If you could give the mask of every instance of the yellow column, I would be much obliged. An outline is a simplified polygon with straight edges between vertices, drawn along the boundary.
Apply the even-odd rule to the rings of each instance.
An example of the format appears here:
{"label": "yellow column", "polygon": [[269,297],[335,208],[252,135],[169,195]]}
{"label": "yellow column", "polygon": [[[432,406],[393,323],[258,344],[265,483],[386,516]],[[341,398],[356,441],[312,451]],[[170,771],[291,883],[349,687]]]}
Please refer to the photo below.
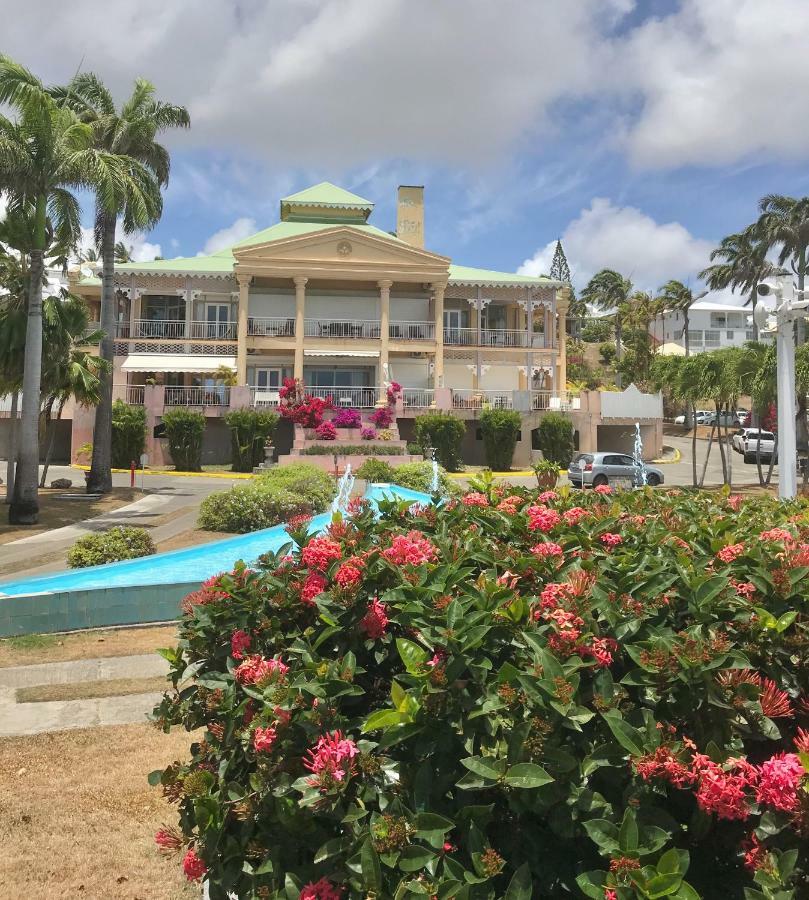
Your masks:
{"label": "yellow column", "polygon": [[252,280],[252,275],[237,275],[239,286],[239,296],[237,320],[237,385],[244,387],[247,383],[247,335],[249,296],[249,286]]}
{"label": "yellow column", "polygon": [[304,343],[305,321],[305,287],[309,279],[304,276],[295,276],[293,279],[295,286],[296,303],[294,377],[302,380],[304,375]]}
{"label": "yellow column", "polygon": [[393,282],[389,280],[380,280],[378,284],[380,291],[380,367],[379,371],[380,381],[377,405],[382,406],[387,405],[387,396],[384,381],[390,381],[389,368],[389,345],[390,323],[390,291]]}
{"label": "yellow column", "polygon": [[444,301],[445,283],[433,283],[434,299],[435,343],[434,374],[434,388],[444,387],[444,359],[443,352],[444,348],[443,329]]}
{"label": "yellow column", "polygon": [[567,379],[566,362],[566,318],[571,298],[570,288],[561,288],[556,295],[556,310],[558,318],[558,353],[557,357],[558,375],[558,390],[561,397],[566,388]]}

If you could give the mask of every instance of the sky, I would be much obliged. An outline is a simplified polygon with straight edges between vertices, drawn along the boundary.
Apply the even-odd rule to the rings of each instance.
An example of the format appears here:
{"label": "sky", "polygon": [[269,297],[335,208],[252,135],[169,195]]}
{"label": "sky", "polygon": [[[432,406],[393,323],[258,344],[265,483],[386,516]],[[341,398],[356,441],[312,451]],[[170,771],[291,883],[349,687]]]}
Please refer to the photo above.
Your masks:
{"label": "sky", "polygon": [[[188,256],[221,248],[277,221],[279,197],[328,179],[377,203],[371,222],[386,230],[394,229],[397,184],[424,184],[426,246],[460,264],[533,274],[547,273],[556,239],[561,237],[578,289],[601,267],[617,268],[641,289],[654,290],[671,277],[699,286],[698,275],[718,240],[755,220],[758,200],[765,194],[809,195],[809,3],[804,0],[290,0],[57,0],[0,0],[1,49],[50,82],[64,83],[78,70],[95,71],[122,102],[138,75],[153,81],[159,97],[190,109],[192,129],[163,137],[173,156],[162,221],[151,233],[130,238],[137,258]],[[84,212],[89,241],[90,203]]]}

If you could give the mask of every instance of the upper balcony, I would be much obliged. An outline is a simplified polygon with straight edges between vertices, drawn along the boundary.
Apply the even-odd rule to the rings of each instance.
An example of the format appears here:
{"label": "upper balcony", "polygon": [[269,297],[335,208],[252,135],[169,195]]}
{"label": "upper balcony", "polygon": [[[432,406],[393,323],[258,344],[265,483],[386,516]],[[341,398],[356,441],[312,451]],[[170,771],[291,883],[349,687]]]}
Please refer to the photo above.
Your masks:
{"label": "upper balcony", "polygon": [[480,329],[468,327],[450,328],[444,327],[444,345],[449,346],[458,346],[515,349],[549,349],[554,345],[549,335],[539,332],[530,333],[525,329],[520,330],[512,329]]}
{"label": "upper balcony", "polygon": [[192,340],[237,341],[237,326],[235,322],[183,321],[158,319],[154,320],[143,320],[137,319],[131,322],[121,322],[117,324],[116,337],[120,339],[145,340]]}

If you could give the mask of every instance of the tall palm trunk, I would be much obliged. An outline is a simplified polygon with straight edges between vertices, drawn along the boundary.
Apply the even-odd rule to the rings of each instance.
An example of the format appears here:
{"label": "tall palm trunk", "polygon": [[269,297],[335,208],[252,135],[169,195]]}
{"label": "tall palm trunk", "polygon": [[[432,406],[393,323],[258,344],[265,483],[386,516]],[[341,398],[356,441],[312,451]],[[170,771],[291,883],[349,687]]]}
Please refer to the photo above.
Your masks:
{"label": "tall palm trunk", "polygon": [[[689,315],[689,309],[686,305],[683,309],[684,322],[683,333],[685,357],[690,357]],[[696,439],[696,430],[695,405],[686,405],[684,422],[685,428],[694,428],[694,442]],[[694,486],[696,486],[696,460],[694,457]]]}
{"label": "tall palm trunk", "polygon": [[723,407],[721,403],[716,403],[716,419],[718,431],[718,445],[721,459],[723,476],[723,484],[727,484],[728,477],[727,472],[727,462],[725,452],[724,442],[722,438],[722,432],[721,419]]}
{"label": "tall palm trunk", "polygon": [[751,293],[752,315],[752,322],[753,340],[757,342],[759,339],[759,329],[757,324],[755,315],[758,301],[758,284],[757,282]]}
{"label": "tall palm trunk", "polygon": [[14,490],[15,474],[17,458],[17,437],[18,427],[19,391],[13,391],[11,399],[9,434],[8,457],[6,471],[6,497],[5,501],[7,504],[11,503]]}
{"label": "tall palm trunk", "polygon": [[717,426],[715,421],[711,428],[708,446],[706,450],[706,454],[699,482],[699,488],[703,487],[711,451]]}
{"label": "tall palm trunk", "polygon": [[696,411],[695,405],[692,404],[689,408],[692,418],[692,479],[694,488],[699,486],[697,472],[697,450]]}
{"label": "tall palm trunk", "polygon": [[622,351],[623,347],[622,342],[622,323],[620,317],[616,315],[615,322],[616,352],[616,384],[618,388],[622,388],[622,375],[619,367],[622,357]]}
{"label": "tall palm trunk", "polygon": [[46,480],[55,444],[56,426],[61,419],[66,400],[64,396],[59,401],[55,420],[52,415],[52,410],[55,397],[49,398],[49,406],[47,416],[46,445],[46,450],[42,473],[40,480],[40,488],[44,488],[46,484]]}
{"label": "tall palm trunk", "polygon": [[[728,424],[728,420],[726,417],[724,427],[724,439],[727,464],[727,482],[728,486],[732,486],[732,465],[733,457]],[[727,409],[727,416],[731,416],[731,404],[728,404]]]}
{"label": "tall palm trunk", "polygon": [[114,253],[116,216],[104,213],[102,223],[101,256],[102,264],[101,328],[104,334],[100,347],[100,356],[110,363],[100,374],[99,403],[96,408],[93,438],[93,451],[90,471],[87,480],[87,492],[105,494],[112,491],[111,455],[112,451],[112,388],[116,318],[114,278]]}
{"label": "tall palm trunk", "polygon": [[[800,300],[805,299],[803,294],[805,279],[805,271],[807,263],[807,250],[806,246],[801,246],[798,256],[798,265],[797,280],[798,296]],[[801,316],[796,319],[796,344],[799,346],[805,342],[806,338],[805,318]]]}
{"label": "tall palm trunk", "polygon": [[36,207],[33,244],[35,248],[30,251],[29,287],[23,381],[22,412],[20,426],[19,456],[16,473],[13,498],[9,508],[9,523],[25,525],[38,523],[39,412],[40,398],[43,320],[42,315],[42,285],[44,270],[44,249],[46,242],[46,197],[38,196]]}

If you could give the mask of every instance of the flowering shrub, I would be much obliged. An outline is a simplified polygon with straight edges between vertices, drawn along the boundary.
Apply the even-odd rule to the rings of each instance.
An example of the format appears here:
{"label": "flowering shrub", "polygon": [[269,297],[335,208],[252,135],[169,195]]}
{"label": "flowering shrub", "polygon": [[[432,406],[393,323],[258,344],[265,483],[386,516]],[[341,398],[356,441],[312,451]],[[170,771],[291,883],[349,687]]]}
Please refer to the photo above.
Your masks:
{"label": "flowering shrub", "polygon": [[324,398],[314,397],[307,393],[301,379],[285,378],[279,392],[279,411],[280,415],[305,428],[314,429],[322,424],[324,411],[333,409],[333,402],[331,396]]}
{"label": "flowering shrub", "polygon": [[373,411],[369,417],[370,421],[379,429],[388,429],[394,420],[394,415],[389,407],[379,407]]}
{"label": "flowering shrub", "polygon": [[492,486],[433,508],[382,501],[380,519],[362,502],[318,536],[291,527],[296,544],[266,556],[258,572],[240,568],[217,577],[185,600],[178,648],[166,651],[174,687],[156,710],[158,724],[204,730],[186,763],[176,763],[151,778],[178,807],[179,830],[163,828],[155,838],[161,851],[175,852],[189,879],[207,879],[213,900],[232,892],[241,898],[529,898],[801,900],[809,895],[809,616],[809,505],[641,490],[612,496]]}
{"label": "flowering shrub", "polygon": [[352,408],[340,408],[331,419],[333,425],[340,428],[359,428],[362,423],[361,414],[359,410]]}
{"label": "flowering shrub", "polygon": [[361,439],[367,441],[372,441],[377,438],[377,434],[376,429],[370,427],[366,427],[361,430]]}
{"label": "flowering shrub", "polygon": [[314,429],[315,437],[321,440],[332,441],[336,440],[337,437],[337,433],[335,425],[332,421],[324,421]]}

